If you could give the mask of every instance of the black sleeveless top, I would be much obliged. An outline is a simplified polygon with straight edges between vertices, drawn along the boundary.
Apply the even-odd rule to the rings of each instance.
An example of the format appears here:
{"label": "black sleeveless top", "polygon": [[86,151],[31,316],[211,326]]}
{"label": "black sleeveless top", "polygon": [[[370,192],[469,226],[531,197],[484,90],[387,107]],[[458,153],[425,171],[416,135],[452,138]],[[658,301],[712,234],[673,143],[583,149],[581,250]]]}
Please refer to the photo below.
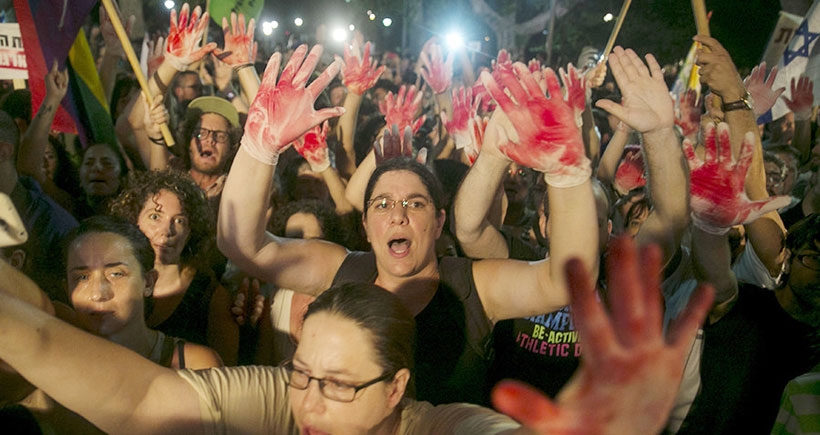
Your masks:
{"label": "black sleeveless top", "polygon": [[[476,291],[472,275],[472,260],[453,257],[444,257],[439,260],[440,279],[438,290],[428,305],[415,317],[417,329],[414,373],[416,390],[415,398],[436,404],[463,402],[488,405],[488,390],[485,380],[492,357],[492,323],[486,314]],[[351,252],[345,259],[334,278],[333,286],[351,282],[374,282],[377,276],[375,257],[372,252]]]}

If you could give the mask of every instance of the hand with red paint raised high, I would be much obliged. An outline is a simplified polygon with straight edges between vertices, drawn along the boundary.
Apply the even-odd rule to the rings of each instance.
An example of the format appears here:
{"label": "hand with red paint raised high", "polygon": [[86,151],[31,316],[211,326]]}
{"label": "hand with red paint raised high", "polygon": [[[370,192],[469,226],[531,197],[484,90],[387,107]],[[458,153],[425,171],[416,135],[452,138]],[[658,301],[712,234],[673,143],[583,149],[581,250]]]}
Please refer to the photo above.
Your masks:
{"label": "hand with red paint raised high", "polygon": [[397,97],[390,91],[383,101],[379,103],[380,112],[385,116],[386,125],[390,126],[394,125],[398,125],[399,131],[403,131],[405,127],[410,126],[413,132],[417,132],[426,119],[424,115],[415,119],[414,118],[419,109],[422,97],[421,93],[417,91],[415,86],[410,86],[409,89],[404,85],[400,87]]}
{"label": "hand with red paint raised high", "polygon": [[377,60],[370,57],[371,43],[367,42],[364,46],[364,50],[361,55],[359,51],[359,43],[355,38],[351,46],[344,45],[344,65],[342,68],[342,81],[349,91],[358,95],[362,95],[369,89],[373,87],[380,77],[386,66],[377,67]]}
{"label": "hand with red paint raised high", "polygon": [[580,73],[572,64],[568,64],[567,71],[560,67],[559,71],[566,93],[565,99],[574,111],[576,125],[580,128],[582,125],[582,114],[585,108],[586,100],[586,85],[584,77]]}
{"label": "hand with red paint raised high", "polygon": [[443,59],[441,46],[431,39],[424,46],[419,56],[419,60],[421,64],[421,74],[424,80],[431,88],[435,94],[445,93],[450,86],[453,74],[453,51],[451,50],[446,59]]}
{"label": "hand with red paint raised high", "polygon": [[442,120],[448,132],[453,138],[457,149],[462,149],[468,158],[470,163],[474,163],[481,149],[487,121],[478,116],[477,112],[481,102],[481,96],[473,96],[472,89],[462,87],[452,91],[453,114],[451,119],[445,111],[441,113]]}
{"label": "hand with red paint raised high", "polygon": [[813,105],[813,81],[805,75],[801,75],[798,79],[792,78],[790,84],[791,98],[783,97],[786,106],[794,113],[796,121],[805,121],[810,119]]}
{"label": "hand with red paint raised high", "polygon": [[778,70],[776,66],[774,66],[766,79],[766,61],[753,68],[749,77],[744,80],[744,84],[752,98],[755,117],[759,117],[769,111],[774,105],[781,94],[785,91],[785,86],[775,90],[772,87],[776,78]]}
{"label": "hand with red paint raised high", "polygon": [[589,274],[578,259],[568,261],[565,269],[571,296],[572,312],[584,350],[579,368],[566,386],[551,400],[533,388],[515,381],[503,381],[493,390],[492,399],[497,409],[513,417],[535,433],[556,434],[649,434],[661,432],[673,406],[683,372],[686,354],[712,303],[715,291],[709,286],[703,286],[696,290],[685,309],[666,336],[663,331],[660,281],[662,266],[660,249],[653,245],[639,251],[632,238],[620,237],[611,243],[606,267],[609,305],[599,301],[595,289],[591,288]]}
{"label": "hand with red paint raised high", "polygon": [[696,136],[700,129],[702,113],[697,98],[697,91],[690,89],[681,94],[679,104],[679,116],[675,119],[675,123],[681,130],[683,136],[693,141],[696,141]]}
{"label": "hand with red paint raised high", "polygon": [[704,138],[705,152],[705,160],[700,160],[695,154],[692,144],[689,140],[684,140],[684,153],[689,163],[690,177],[690,201],[693,224],[707,233],[719,235],[727,233],[732,226],[751,222],[767,212],[778,209],[790,203],[790,198],[784,196],[755,201],[751,201],[745,193],[744,184],[752,158],[754,139],[754,133],[746,132],[737,161],[733,159],[729,135],[729,126],[725,123],[719,123],[716,129],[713,125],[706,126]]}
{"label": "hand with red paint raised high", "polygon": [[200,60],[216,48],[216,43],[212,42],[200,47],[199,44],[206,29],[209,21],[209,16],[207,11],[203,13],[199,5],[194,8],[193,12],[189,14],[190,6],[186,3],[182,6],[177,19],[177,12],[172,9],[170,13],[170,26],[167,41],[167,48],[165,59],[169,64],[179,71],[186,71],[190,65]]}
{"label": "hand with red paint raised high", "polygon": [[[382,138],[374,142],[373,146],[376,165],[380,165],[393,158],[400,157],[413,157],[414,151],[412,142],[413,134],[412,129],[407,125],[401,133],[397,124],[393,124],[390,128],[385,130]],[[427,152],[426,148],[422,148],[416,155],[416,161],[423,164],[426,163]]]}
{"label": "hand with red paint raised high", "polygon": [[298,153],[306,159],[309,164],[312,172],[319,173],[327,169],[330,165],[330,161],[327,142],[328,122],[325,122],[310,129],[303,135],[294,141],[294,147]]}
{"label": "hand with red paint raised high", "polygon": [[247,23],[247,28],[244,14],[237,14],[232,11],[230,19],[230,27],[226,16],[222,18],[222,26],[224,37],[224,49],[215,48],[213,53],[218,59],[234,68],[245,65],[253,64],[255,60],[258,48],[257,42],[254,41],[255,20],[252,17]]}
{"label": "hand with red paint raised high", "polygon": [[311,128],[330,118],[341,115],[345,110],[340,107],[328,108],[317,111],[313,107],[316,99],[338,73],[340,66],[337,61],[333,63],[309,85],[305,86],[322,54],[322,47],[317,45],[307,54],[307,45],[301,45],[295,50],[277,82],[277,78],[281,59],[281,53],[275,53],[268,62],[259,90],[249,111],[241,146],[252,157],[266,164],[275,165],[281,152],[291,143]]}
{"label": "hand with red paint raised high", "polygon": [[549,97],[545,96],[529,69],[523,63],[514,63],[511,74],[499,68],[500,85],[493,76],[486,72],[482,72],[480,79],[508,118],[513,128],[504,128],[500,129],[499,150],[513,161],[521,165],[532,168],[544,173],[546,182],[555,187],[570,187],[579,185],[589,180],[591,173],[590,161],[586,156],[580,129],[576,126],[574,108],[563,97],[558,78],[553,70],[548,68],[544,72]]}

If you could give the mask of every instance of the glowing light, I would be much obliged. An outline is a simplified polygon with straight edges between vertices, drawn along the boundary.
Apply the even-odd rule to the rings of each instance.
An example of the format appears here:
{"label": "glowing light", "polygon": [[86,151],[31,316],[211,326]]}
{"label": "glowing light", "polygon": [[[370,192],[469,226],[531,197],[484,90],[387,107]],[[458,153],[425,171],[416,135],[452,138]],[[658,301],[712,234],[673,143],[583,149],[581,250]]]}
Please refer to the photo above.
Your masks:
{"label": "glowing light", "polygon": [[276,29],[280,26],[279,25],[278,21],[274,20],[273,20],[269,22],[271,29]]}
{"label": "glowing light", "polygon": [[370,13],[368,16],[368,17],[370,21],[374,21],[376,19],[376,15],[374,13]]}
{"label": "glowing light", "polygon": [[354,30],[355,32],[355,25],[351,24],[348,27],[349,31],[353,32]]}
{"label": "glowing light", "polygon": [[385,26],[383,27],[389,27],[392,25],[393,21],[390,17],[386,17],[382,20],[382,24]]}
{"label": "glowing light", "polygon": [[604,22],[608,22],[612,21],[614,17],[612,13],[606,13],[603,18]]}
{"label": "glowing light", "polygon": [[348,35],[346,30],[342,28],[335,28],[332,32],[331,36],[333,40],[339,42],[343,42],[347,40]]}
{"label": "glowing light", "polygon": [[448,47],[452,49],[462,47],[464,44],[464,39],[462,35],[457,31],[451,31],[445,35],[445,40]]}
{"label": "glowing light", "polygon": [[294,24],[298,27],[302,26],[304,23],[303,19],[299,17],[298,17],[294,19]]}
{"label": "glowing light", "polygon": [[175,6],[175,2],[172,0],[167,0],[164,2],[164,6],[168,9],[170,10],[174,8]]}
{"label": "glowing light", "polygon": [[269,36],[272,34],[273,30],[272,26],[270,22],[263,22],[262,25],[262,31],[265,36]]}

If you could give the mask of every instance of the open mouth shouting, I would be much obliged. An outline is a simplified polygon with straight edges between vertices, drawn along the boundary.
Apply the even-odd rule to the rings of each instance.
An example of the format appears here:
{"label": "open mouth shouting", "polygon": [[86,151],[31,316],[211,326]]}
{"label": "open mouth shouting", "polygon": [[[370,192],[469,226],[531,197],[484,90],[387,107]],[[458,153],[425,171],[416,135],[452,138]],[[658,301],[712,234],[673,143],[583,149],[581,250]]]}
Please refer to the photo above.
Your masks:
{"label": "open mouth shouting", "polygon": [[389,251],[392,256],[399,258],[406,256],[409,252],[411,244],[411,240],[404,238],[394,238],[389,241],[388,244]]}

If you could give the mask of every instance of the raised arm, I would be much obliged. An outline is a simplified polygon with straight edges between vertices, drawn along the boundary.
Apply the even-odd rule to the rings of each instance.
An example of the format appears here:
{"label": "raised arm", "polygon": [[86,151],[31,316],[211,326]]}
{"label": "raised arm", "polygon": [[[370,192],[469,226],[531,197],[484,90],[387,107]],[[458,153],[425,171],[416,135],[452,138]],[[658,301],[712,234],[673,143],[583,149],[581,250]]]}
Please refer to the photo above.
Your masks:
{"label": "raised arm", "polygon": [[556,74],[550,69],[545,70],[545,82],[549,97],[545,95],[526,65],[517,62],[510,70],[498,71],[502,88],[489,73],[482,73],[481,80],[511,122],[513,129],[501,131],[500,150],[504,155],[519,164],[543,172],[548,187],[551,234],[549,260],[533,263],[518,262],[511,260],[485,260],[474,264],[473,270],[477,291],[490,318],[495,321],[553,311],[568,304],[567,288],[562,266],[569,258],[579,258],[589,270],[597,271],[598,251],[598,237],[596,211],[590,181],[591,170],[590,161],[586,156],[573,105],[564,99]]}
{"label": "raised arm", "polygon": [[811,138],[811,118],[814,98],[813,81],[805,75],[802,75],[798,78],[792,78],[790,85],[790,98],[783,97],[783,99],[789,109],[794,113],[795,123],[795,130],[792,145],[799,153],[801,166],[808,162],[811,158],[812,141]]}
{"label": "raised arm", "polygon": [[38,309],[7,294],[11,287],[20,283],[36,287],[29,279],[11,267],[0,269],[0,347],[0,358],[55,400],[87,419],[106,432],[121,432],[126,428],[133,433],[183,433],[201,430],[198,400],[192,388],[172,370],[161,367],[125,348],[77,329]]}
{"label": "raised arm", "polygon": [[343,111],[342,107],[314,110],[313,105],[317,97],[339,71],[339,63],[333,63],[308,86],[307,82],[322,54],[322,46],[315,46],[308,55],[307,46],[303,45],[295,50],[277,82],[282,55],[276,53],[270,58],[258,93],[250,109],[240,147],[226,180],[219,212],[217,240],[220,250],[242,270],[253,276],[280,287],[313,294],[317,294],[328,288],[346,253],[343,247],[326,242],[281,239],[266,233],[266,212],[268,208],[273,176],[280,153],[291,143],[311,128],[334,116],[339,116]]}
{"label": "raised arm", "polygon": [[660,66],[651,54],[646,55],[646,66],[633,51],[616,47],[609,57],[610,67],[623,95],[622,106],[606,100],[598,101],[598,106],[613,114],[641,134],[643,142],[642,147],[647,168],[648,187],[653,209],[637,236],[640,244],[659,244],[664,254],[664,263],[672,258],[679,246],[683,232],[688,224],[688,192],[686,180],[686,166],[674,126],[673,102],[669,95]]}
{"label": "raised arm", "polygon": [[312,171],[320,175],[327,186],[330,195],[335,204],[335,210],[337,214],[342,215],[353,211],[353,207],[345,196],[346,185],[340,176],[336,168],[330,164],[327,140],[328,124],[326,120],[321,126],[316,126],[309,130],[294,142],[294,147],[307,161]]}
{"label": "raised arm", "polygon": [[[231,68],[239,80],[242,91],[249,101],[253,101],[258,91],[260,82],[254,67],[258,46],[254,39],[255,21],[252,17],[246,24],[244,13],[237,15],[232,11],[229,25],[227,17],[223,17],[222,26],[225,41],[223,49],[215,48],[213,53],[216,58]],[[229,80],[226,84],[218,83],[218,91],[223,92],[233,90]],[[246,112],[247,108],[235,98],[232,103],[241,112]]]}

